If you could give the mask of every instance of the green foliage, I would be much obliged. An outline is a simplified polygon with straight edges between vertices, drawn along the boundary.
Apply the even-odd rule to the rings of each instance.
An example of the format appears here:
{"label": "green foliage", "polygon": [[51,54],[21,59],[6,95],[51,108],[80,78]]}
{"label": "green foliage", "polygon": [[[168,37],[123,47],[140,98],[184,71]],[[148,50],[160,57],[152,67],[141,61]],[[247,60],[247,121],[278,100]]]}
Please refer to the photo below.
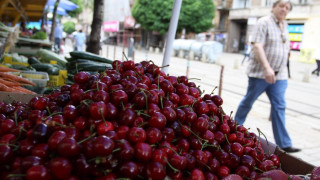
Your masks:
{"label": "green foliage", "polygon": [[78,8],[72,11],[69,11],[68,14],[70,17],[76,17],[81,13],[83,9],[83,5],[82,0],[69,0],[72,2],[76,4],[77,6],[78,4]]}
{"label": "green foliage", "polygon": [[47,33],[46,33],[42,31],[38,31],[30,37],[32,38],[30,39],[39,39],[43,40],[47,39]]}
{"label": "green foliage", "polygon": [[[132,14],[136,21],[141,24],[144,29],[149,30],[158,31],[161,35],[168,31],[173,8],[174,0],[137,0],[132,9]],[[179,20],[177,30],[179,33],[184,27],[187,32],[191,32],[198,33],[206,31],[212,27],[212,21],[214,17],[214,12],[215,8],[212,0],[183,0],[182,5],[180,12]]]}
{"label": "green foliage", "polygon": [[71,21],[69,21],[63,24],[64,28],[63,26],[63,31],[67,33],[68,34],[70,34],[74,32],[75,30],[75,23]]}

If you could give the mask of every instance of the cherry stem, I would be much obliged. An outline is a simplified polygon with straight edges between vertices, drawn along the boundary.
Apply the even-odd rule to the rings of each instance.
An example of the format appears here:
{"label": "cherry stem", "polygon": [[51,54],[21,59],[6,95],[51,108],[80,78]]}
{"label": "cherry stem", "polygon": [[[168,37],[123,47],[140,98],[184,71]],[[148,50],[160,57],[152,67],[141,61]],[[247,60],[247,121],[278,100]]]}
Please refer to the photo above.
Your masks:
{"label": "cherry stem", "polygon": [[200,80],[202,79],[196,78],[188,78],[188,80]]}
{"label": "cherry stem", "polygon": [[164,147],[168,148],[176,154],[179,155],[181,154],[178,154],[175,150],[170,147],[166,145],[162,145],[162,147]]}
{"label": "cherry stem", "polygon": [[257,170],[263,173],[266,172],[256,167],[254,167],[254,170]]}
{"label": "cherry stem", "polygon": [[146,100],[146,109],[148,112],[148,98],[146,94],[142,88],[141,91],[143,94]]}
{"label": "cherry stem", "polygon": [[211,94],[214,94],[214,92],[217,88],[219,86],[214,86],[216,87],[212,90]]}
{"label": "cherry stem", "polygon": [[49,115],[51,115],[51,112],[48,106],[46,106],[46,110],[48,111]]}
{"label": "cherry stem", "polygon": [[15,148],[19,148],[19,146],[12,144],[8,144],[0,143],[0,145],[4,145],[11,146]]}
{"label": "cherry stem", "polygon": [[127,62],[128,61],[129,61],[127,57],[124,52],[122,52]]}
{"label": "cherry stem", "polygon": [[78,144],[78,145],[92,138],[97,134],[95,133],[92,134],[86,138],[76,143]]}
{"label": "cherry stem", "polygon": [[138,116],[139,115],[143,115],[148,117],[152,117],[148,114],[144,113],[140,110],[136,110]]}
{"label": "cherry stem", "polygon": [[[208,140],[206,140],[198,136],[198,135],[188,128],[184,127],[182,123],[178,120],[177,121],[180,125],[182,127],[193,134],[195,136],[200,140],[201,140],[205,142],[206,142],[207,144]],[[203,143],[200,141],[201,145]]]}
{"label": "cherry stem", "polygon": [[174,173],[179,172],[179,170],[173,167],[169,162],[167,158],[164,158],[164,159],[168,165],[174,172]]}
{"label": "cherry stem", "polygon": [[8,178],[13,177],[25,177],[27,175],[25,174],[10,174],[7,176]]}
{"label": "cherry stem", "polygon": [[108,125],[106,121],[104,116],[103,115],[102,109],[103,108],[99,107],[100,113],[106,127],[108,127]]}
{"label": "cherry stem", "polygon": [[258,127],[257,129],[259,133],[259,138],[261,133],[262,134],[266,140],[268,146],[269,144],[269,143],[266,136],[265,135]]}
{"label": "cherry stem", "polygon": [[97,89],[98,92],[99,90],[99,88],[98,81],[96,81]]}
{"label": "cherry stem", "polygon": [[228,144],[230,145],[230,143],[228,139],[227,134],[224,134],[225,137]]}
{"label": "cherry stem", "polygon": [[148,122],[143,122],[139,125],[137,126],[140,127],[141,127],[148,124]]}
{"label": "cherry stem", "polygon": [[160,97],[160,101],[161,109],[163,109],[163,99],[164,98]]}
{"label": "cherry stem", "polygon": [[41,118],[41,120],[45,121],[46,120],[50,117],[54,116],[55,115],[62,114],[62,112],[56,112],[54,113],[53,113],[48,116],[44,118]]}

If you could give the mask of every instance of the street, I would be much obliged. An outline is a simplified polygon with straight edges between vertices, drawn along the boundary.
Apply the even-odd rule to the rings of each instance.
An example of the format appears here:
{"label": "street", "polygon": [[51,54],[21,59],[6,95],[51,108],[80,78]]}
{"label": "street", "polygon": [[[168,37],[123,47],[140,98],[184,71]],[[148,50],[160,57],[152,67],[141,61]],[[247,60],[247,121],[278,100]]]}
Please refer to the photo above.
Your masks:
{"label": "street", "polygon": [[[311,71],[316,68],[316,64],[310,64],[302,63],[298,61],[299,52],[293,52],[290,69],[291,75],[286,96],[287,100],[286,121],[287,128],[291,137],[294,147],[301,148],[301,152],[291,154],[294,156],[302,159],[307,162],[316,166],[320,166],[320,141],[316,138],[320,137],[320,103],[320,95],[316,94],[320,91],[320,77],[311,75]],[[243,54],[223,53],[220,58],[215,64],[198,61],[190,61],[176,57],[171,57],[168,74],[177,76],[182,75],[186,75],[188,62],[189,64],[189,79],[197,84],[204,93],[210,93],[219,83],[221,65],[225,66],[222,81],[222,87],[221,96],[224,101],[223,106],[224,111],[228,114],[235,113],[238,105],[246,91],[248,78],[245,73],[247,62],[241,65]],[[247,118],[244,126],[257,133],[257,128],[260,128],[270,142],[274,142],[271,124],[269,120],[270,106],[269,101],[266,95],[262,94],[255,103]],[[146,50],[137,50],[136,48],[134,61],[137,62],[148,59],[152,61],[159,66],[162,66],[163,57],[163,53],[159,52],[150,52]],[[111,59],[124,59],[122,54],[123,50],[127,55],[127,49],[119,46],[115,47],[110,45],[104,45],[101,51],[101,56]],[[213,93],[218,94],[218,87]]]}

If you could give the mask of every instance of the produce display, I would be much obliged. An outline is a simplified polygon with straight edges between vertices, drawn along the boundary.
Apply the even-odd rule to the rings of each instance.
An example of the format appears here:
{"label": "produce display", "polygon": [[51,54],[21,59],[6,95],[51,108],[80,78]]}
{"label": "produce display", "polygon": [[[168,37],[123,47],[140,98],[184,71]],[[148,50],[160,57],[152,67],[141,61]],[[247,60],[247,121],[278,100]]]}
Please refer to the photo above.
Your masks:
{"label": "produce display", "polygon": [[24,86],[36,86],[35,84],[27,79],[23,78],[13,74],[8,73],[11,72],[19,72],[19,70],[9,68],[0,66],[0,91],[11,92],[22,93],[31,94],[35,94],[35,93],[23,87]]}
{"label": "produce display", "polygon": [[[281,163],[277,155],[264,153],[259,136],[249,131],[244,126],[240,125],[224,112],[222,107],[223,101],[220,96],[212,94],[203,94],[194,82],[189,81],[186,76],[168,76],[151,61],[144,61],[136,64],[132,61],[123,61],[114,60],[111,69],[105,69],[101,74],[91,74],[85,71],[78,72],[74,76],[74,85],[65,85],[50,94],[32,98],[29,103],[14,102],[10,104],[0,103],[0,179],[20,179],[35,180],[64,179],[137,179],[195,179],[199,180],[210,179],[266,179],[275,177],[279,179],[299,179],[299,177],[287,174],[281,170]],[[73,58],[90,59],[80,56],[71,54]],[[314,179],[318,178],[319,171],[314,170]]]}

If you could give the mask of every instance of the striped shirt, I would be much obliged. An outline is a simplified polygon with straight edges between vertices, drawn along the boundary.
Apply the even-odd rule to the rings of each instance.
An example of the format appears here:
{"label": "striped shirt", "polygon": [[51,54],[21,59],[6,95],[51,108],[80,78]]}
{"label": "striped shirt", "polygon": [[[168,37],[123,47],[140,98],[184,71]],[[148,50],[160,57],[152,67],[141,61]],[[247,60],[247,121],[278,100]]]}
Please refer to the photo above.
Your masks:
{"label": "striped shirt", "polygon": [[[287,66],[288,56],[290,49],[289,35],[287,29],[287,22],[283,20],[283,33],[281,30],[279,25],[279,21],[277,20],[273,14],[263,17],[258,20],[257,24],[254,29],[252,38],[252,42],[255,43],[255,42],[260,43],[263,45],[268,62],[275,72],[278,72],[276,76],[276,80],[283,80],[288,79],[288,70]],[[248,76],[256,78],[265,79],[264,70],[259,61],[252,50],[251,58],[248,67],[247,72]]]}

